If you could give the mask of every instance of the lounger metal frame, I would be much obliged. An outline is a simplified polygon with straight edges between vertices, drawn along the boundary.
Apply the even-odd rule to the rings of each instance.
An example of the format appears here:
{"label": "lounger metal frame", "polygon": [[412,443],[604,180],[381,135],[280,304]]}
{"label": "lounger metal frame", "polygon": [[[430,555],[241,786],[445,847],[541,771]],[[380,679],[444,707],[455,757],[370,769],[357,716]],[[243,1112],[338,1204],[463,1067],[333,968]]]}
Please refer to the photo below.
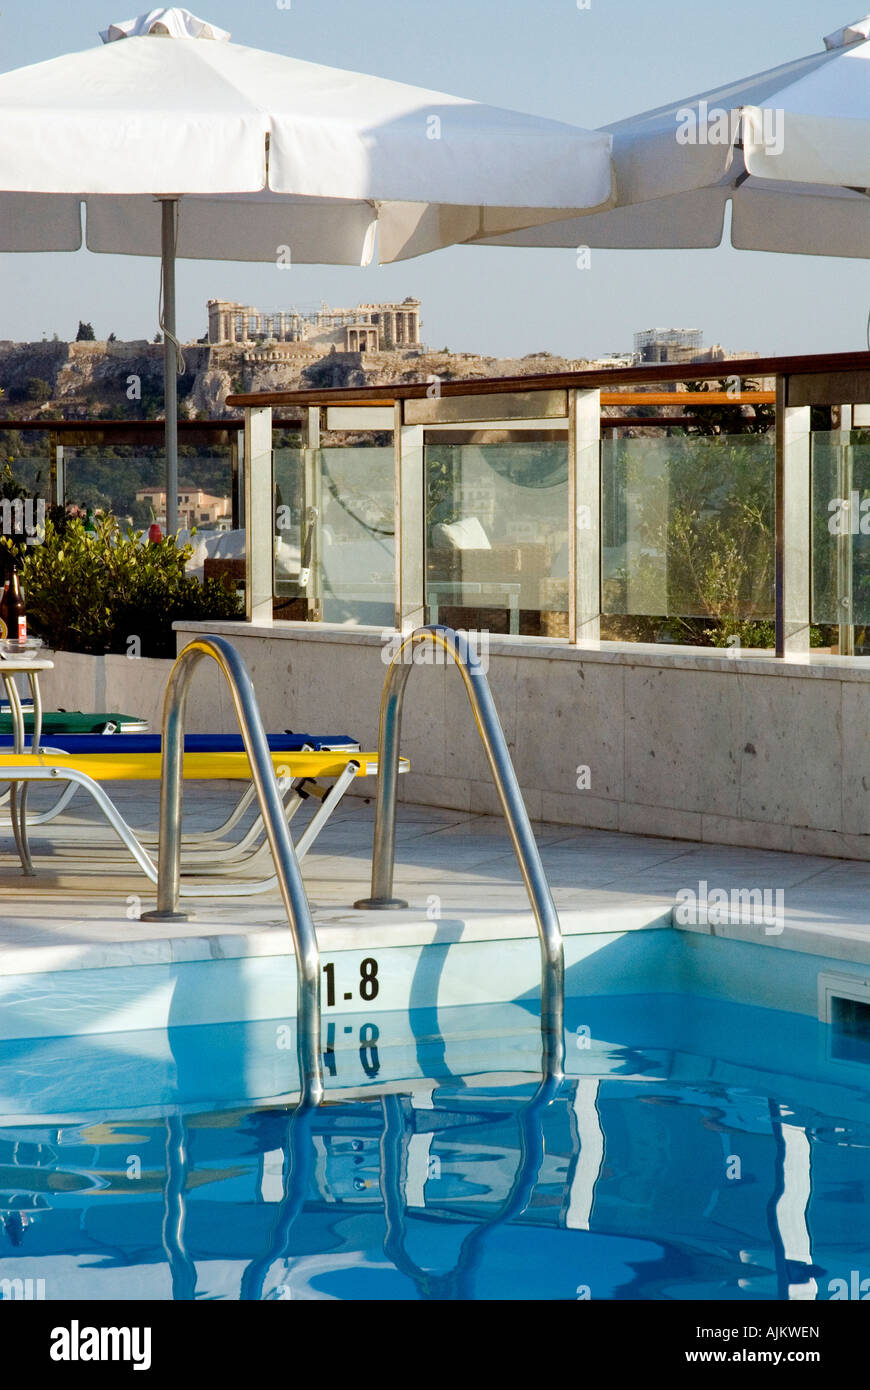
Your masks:
{"label": "lounger metal frame", "polygon": [[[79,769],[61,766],[5,769],[0,764],[0,779],[14,776],[15,780],[23,783],[68,781],[73,791],[80,787],[91,796],[120,840],[152,883],[158,884],[158,867],[134,830],[124,818],[111,798],[97,781]],[[294,847],[298,861],[303,859],[357,775],[361,764],[351,758],[330,789]],[[263,880],[246,880],[222,885],[179,883],[180,897],[239,897],[252,896],[270,891],[280,884],[276,873]],[[183,863],[184,872],[219,874],[238,872],[241,858],[253,831],[265,835],[262,814],[241,842],[227,851],[222,857],[233,854],[232,862],[215,865],[213,861],[200,865],[187,855]],[[295,779],[290,798],[282,802],[285,822],[289,824],[304,799],[299,793],[298,785],[310,779]],[[242,861],[248,868],[269,849],[266,843]]]}

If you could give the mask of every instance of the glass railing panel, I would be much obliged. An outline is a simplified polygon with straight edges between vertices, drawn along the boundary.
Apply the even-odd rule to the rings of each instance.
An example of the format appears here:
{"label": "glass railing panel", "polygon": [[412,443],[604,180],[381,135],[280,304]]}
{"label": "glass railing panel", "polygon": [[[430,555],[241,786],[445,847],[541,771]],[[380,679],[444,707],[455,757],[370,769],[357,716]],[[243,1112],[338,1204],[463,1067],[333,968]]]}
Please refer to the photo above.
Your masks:
{"label": "glass railing panel", "polygon": [[[816,624],[853,625],[857,630],[870,626],[870,431],[857,430],[852,432],[814,432],[812,436],[812,619]],[[856,648],[866,647],[870,634],[856,631]]]}
{"label": "glass railing panel", "polygon": [[[166,527],[166,476],[164,447],[134,444],[102,444],[63,447],[64,490],[67,507],[113,513],[122,524],[145,530],[154,520]],[[230,446],[180,444],[178,464],[179,487],[178,506],[180,527],[206,535],[229,530],[232,525],[232,464]]]}
{"label": "glass railing panel", "polygon": [[47,431],[21,430],[3,427],[0,431],[0,497],[6,497],[23,489],[27,498],[31,499],[31,507],[26,517],[18,518],[16,514],[0,516],[0,533],[11,533],[21,520],[27,533],[35,530],[39,522],[39,516],[47,512],[50,495],[50,465],[49,439]]}
{"label": "glass railing panel", "polygon": [[604,634],[641,640],[721,642],[738,637],[747,645],[772,645],[775,608],[775,451],[772,433],[608,440],[602,443],[602,610],[605,615],[635,620]]}
{"label": "glass railing panel", "polygon": [[431,444],[425,448],[426,492],[426,620],[460,628],[562,638],[568,636],[568,441],[550,440],[513,443]]}
{"label": "glass railing panel", "polygon": [[276,443],[273,454],[273,477],[275,524],[275,540],[273,590],[276,616],[288,619],[304,620],[315,615],[309,612],[307,601],[308,573],[302,571],[303,545],[307,539],[309,547],[314,538],[313,518],[309,522],[305,516],[305,451],[298,447],[281,446]]}
{"label": "glass railing panel", "polygon": [[395,508],[394,453],[391,445],[327,447],[321,449],[275,448],[274,474],[276,533],[274,584],[277,617],[391,627],[395,609]]}

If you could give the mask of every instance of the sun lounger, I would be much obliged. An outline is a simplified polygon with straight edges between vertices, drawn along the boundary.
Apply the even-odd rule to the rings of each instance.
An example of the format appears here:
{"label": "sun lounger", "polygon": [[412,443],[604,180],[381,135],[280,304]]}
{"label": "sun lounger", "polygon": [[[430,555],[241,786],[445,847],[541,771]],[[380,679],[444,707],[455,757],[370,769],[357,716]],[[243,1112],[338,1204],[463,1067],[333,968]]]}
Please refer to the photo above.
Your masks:
{"label": "sun lounger", "polygon": [[[156,884],[158,871],[150,855],[103,788],[103,783],[115,781],[159,781],[162,773],[161,752],[113,751],[118,737],[99,739],[98,751],[74,753],[44,751],[17,755],[0,749],[0,780],[28,783],[69,781],[88,791],[145,874]],[[377,775],[377,754],[354,751],[351,757],[346,749],[315,751],[271,750],[271,758],[283,791],[289,795],[284,807],[289,821],[306,796],[306,784],[319,784],[324,778],[333,783],[296,846],[297,858],[303,858],[355,778]],[[184,780],[252,780],[250,765],[245,751],[190,751],[185,752],[183,768]],[[275,875],[263,880],[214,885],[181,884],[181,896],[246,896],[270,890],[278,883]],[[221,871],[212,849],[201,864],[188,860],[185,867],[198,873]],[[26,841],[18,847],[25,868],[33,872]],[[408,760],[401,759],[400,772],[408,771]]]}
{"label": "sun lounger", "polygon": [[[60,734],[89,734],[105,736],[123,729],[133,733],[147,733],[148,722],[137,717],[115,713],[84,714],[77,711],[52,711],[42,713],[42,735],[49,734],[53,737]],[[0,702],[0,748],[14,744],[13,719],[8,699]],[[75,787],[70,785],[56,804],[40,816],[30,818],[30,824],[45,823],[55,818],[65,809],[75,794]],[[33,697],[19,696],[24,716],[24,732],[32,739],[34,727]],[[9,791],[0,794],[0,807],[4,807],[9,800]]]}
{"label": "sun lounger", "polygon": [[[42,747],[68,754],[117,753],[161,753],[161,734],[113,733],[111,744],[107,746],[105,734],[55,733],[42,741]],[[359,743],[347,735],[327,735],[295,734],[269,735],[270,749],[275,752],[298,752],[341,751],[349,755],[359,751]],[[185,736],[185,751],[198,753],[243,752],[244,746],[241,735],[190,734]],[[244,794],[228,819],[213,830],[192,837],[202,844],[224,837],[233,829],[252,802],[255,794],[253,784]],[[76,790],[75,783],[69,783],[61,798],[48,810],[29,818],[29,825],[45,824],[55,819],[69,804]],[[224,857],[232,859],[247,849],[257,836],[259,819],[240,845],[224,853]],[[14,735],[0,733],[0,757],[4,750],[13,751]],[[313,784],[311,790],[316,796],[318,788]],[[145,841],[152,837],[142,834]]]}
{"label": "sun lounger", "polygon": [[[29,769],[41,771],[44,780],[63,776],[69,770],[103,781],[160,781],[162,771],[162,752],[133,752],[115,751],[106,739],[105,751],[69,754],[44,748],[38,753],[15,754],[4,750],[0,754],[0,780],[21,780],[21,772]],[[184,753],[184,780],[250,780],[250,766],[244,749],[237,751],[193,751]],[[337,777],[348,763],[347,753],[342,751],[289,751],[271,750],[272,763],[278,772],[285,768],[291,776],[314,776]],[[357,752],[353,755],[358,763],[360,776],[373,775],[377,770],[377,754]]]}
{"label": "sun lounger", "polygon": [[[138,733],[146,734],[149,727],[148,722],[138,717],[115,713],[101,713],[87,714],[77,711],[51,711],[42,713],[41,722],[42,733],[41,743],[44,735],[76,734],[102,736],[112,735],[123,729],[131,734]],[[55,805],[39,816],[29,818],[30,825],[46,823],[56,818],[69,804],[75,794],[75,786],[70,783]],[[8,699],[0,702],[0,748],[14,743],[14,725]],[[33,699],[19,696],[24,716],[24,732],[32,739],[34,728]],[[0,794],[0,808],[9,802],[9,792]]]}

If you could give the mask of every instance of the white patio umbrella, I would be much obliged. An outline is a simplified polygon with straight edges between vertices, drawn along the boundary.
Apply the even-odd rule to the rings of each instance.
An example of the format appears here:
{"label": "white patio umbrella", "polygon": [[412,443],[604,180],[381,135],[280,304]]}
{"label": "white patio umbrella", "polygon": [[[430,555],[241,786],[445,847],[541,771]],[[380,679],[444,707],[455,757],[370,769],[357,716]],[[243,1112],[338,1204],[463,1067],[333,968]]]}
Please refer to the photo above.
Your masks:
{"label": "white patio umbrella", "polygon": [[825,51],[603,128],[611,135],[618,194],[615,208],[582,220],[573,218],[482,240],[488,244],[620,248],[675,248],[716,247],[722,242],[727,206],[731,204],[731,243],[738,249],[849,257],[870,257],[870,16],[825,38]]}
{"label": "white patio umbrella", "polygon": [[0,74],[0,251],[65,251],[81,247],[81,205],[86,204],[86,246],[96,252],[162,256],[168,524],[177,529],[175,257],[366,265],[373,257],[376,231],[383,262],[567,214],[611,205],[610,136],[386,80],[231,44],[227,33],[181,9],[159,9],[105,30],[104,46]]}

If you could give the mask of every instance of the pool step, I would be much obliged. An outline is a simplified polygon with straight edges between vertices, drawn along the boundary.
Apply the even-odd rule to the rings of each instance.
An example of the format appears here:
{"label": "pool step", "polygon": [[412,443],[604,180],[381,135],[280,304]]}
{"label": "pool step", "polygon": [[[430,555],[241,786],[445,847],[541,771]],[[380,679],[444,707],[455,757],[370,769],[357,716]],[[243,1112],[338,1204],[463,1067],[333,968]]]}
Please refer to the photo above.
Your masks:
{"label": "pool step", "polygon": [[[289,931],[277,928],[240,935],[216,935],[148,941],[137,923],[127,923],[128,941],[10,951],[0,961],[0,1012],[3,1037],[25,1039],[131,1032],[281,1018],[295,1012],[296,971]],[[539,997],[541,965],[540,948],[533,922],[522,917],[471,926],[461,921],[407,923],[397,920],[372,930],[367,913],[356,913],[347,924],[320,930],[323,1022],[411,1010],[486,1005]],[[668,988],[667,962],[678,936],[670,930],[628,931],[597,929],[565,934],[565,957],[570,993],[574,976],[584,975],[581,988],[627,992],[638,988],[642,973],[660,982],[651,988]],[[639,952],[638,935],[647,939]]]}

